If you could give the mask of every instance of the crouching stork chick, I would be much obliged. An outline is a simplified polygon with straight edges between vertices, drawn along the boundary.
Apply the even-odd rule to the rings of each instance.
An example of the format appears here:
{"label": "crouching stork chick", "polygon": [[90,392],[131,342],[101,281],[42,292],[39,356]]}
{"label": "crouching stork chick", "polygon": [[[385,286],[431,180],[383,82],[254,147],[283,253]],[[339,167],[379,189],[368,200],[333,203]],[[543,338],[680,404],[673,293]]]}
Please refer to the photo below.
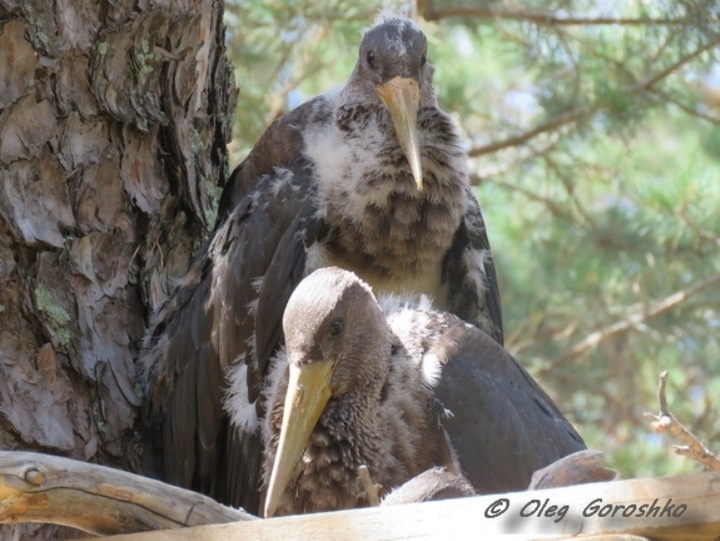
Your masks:
{"label": "crouching stork chick", "polygon": [[450,314],[431,309],[428,304],[389,297],[380,306],[368,285],[350,272],[333,267],[317,270],[301,282],[290,298],[282,321],[287,346],[274,360],[274,380],[266,390],[267,414],[263,435],[266,448],[263,473],[264,515],[272,516],[368,506],[367,495],[358,476],[359,465],[367,465],[374,482],[380,485],[380,497],[436,465],[465,475],[479,493],[526,489],[534,471],[586,446],[578,434],[527,372],[490,336]]}

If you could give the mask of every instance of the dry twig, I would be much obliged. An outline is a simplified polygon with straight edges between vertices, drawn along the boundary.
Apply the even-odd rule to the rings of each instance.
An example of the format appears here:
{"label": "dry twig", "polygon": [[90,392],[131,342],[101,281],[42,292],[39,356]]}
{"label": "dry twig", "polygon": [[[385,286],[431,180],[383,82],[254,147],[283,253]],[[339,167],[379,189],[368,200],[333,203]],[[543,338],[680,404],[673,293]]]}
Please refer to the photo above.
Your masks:
{"label": "dry twig", "polygon": [[363,487],[367,495],[369,506],[377,506],[380,504],[379,495],[379,486],[374,483],[373,482],[370,476],[368,466],[363,464],[358,467],[358,473]]}
{"label": "dry twig", "polygon": [[660,414],[656,415],[649,412],[644,413],[646,417],[652,420],[651,426],[655,432],[660,433],[668,432],[681,441],[683,445],[676,445],[672,448],[676,454],[689,457],[701,463],[706,467],[715,471],[720,471],[720,460],[693,434],[681,423],[677,419],[668,409],[666,394],[667,371],[663,371],[660,376],[658,391],[658,399],[660,407]]}

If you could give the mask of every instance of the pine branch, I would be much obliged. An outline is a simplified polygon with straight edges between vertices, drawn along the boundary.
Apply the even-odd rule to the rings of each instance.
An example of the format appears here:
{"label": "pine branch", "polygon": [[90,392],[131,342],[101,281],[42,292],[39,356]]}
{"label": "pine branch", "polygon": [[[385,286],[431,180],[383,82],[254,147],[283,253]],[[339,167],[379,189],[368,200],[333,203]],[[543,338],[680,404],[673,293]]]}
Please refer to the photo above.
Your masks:
{"label": "pine branch", "polygon": [[715,124],[720,124],[720,118],[715,116],[706,114],[690,105],[684,103],[667,93],[656,89],[651,89],[650,91],[665,101],[677,107],[689,115],[709,122]]}
{"label": "pine branch", "polygon": [[432,0],[418,1],[418,11],[428,22],[450,17],[470,17],[490,19],[504,19],[531,23],[542,26],[598,26],[607,25],[630,26],[642,26],[657,25],[668,26],[682,25],[690,23],[691,19],[683,17],[679,18],[665,18],[643,17],[636,18],[616,17],[558,17],[549,13],[544,13],[521,10],[510,10],[484,6],[453,6],[441,8],[436,8]]}
{"label": "pine branch", "polygon": [[521,165],[537,158],[542,157],[550,153],[561,138],[560,132],[553,132],[541,141],[542,145],[537,145],[529,144],[522,148],[508,149],[509,158],[501,163],[491,164],[483,164],[476,162],[476,171],[470,174],[470,182],[472,186],[478,186],[482,183],[494,177],[499,177],[506,174],[511,170]]}
{"label": "pine branch", "polygon": [[[498,151],[505,148],[524,144],[540,134],[555,130],[568,124],[582,120],[602,109],[601,105],[597,105],[580,107],[561,114],[524,133],[483,146],[471,148],[467,154],[471,157],[476,157]],[[646,92],[654,92],[654,86],[702,54],[720,45],[720,38],[716,38],[682,57],[672,64],[656,73],[649,76],[626,90],[627,94],[640,94]]]}
{"label": "pine branch", "polygon": [[[553,171],[560,180],[566,192],[569,199],[573,204],[577,212],[584,222],[585,227],[595,228],[596,224],[590,213],[586,210],[581,200],[578,196],[573,179],[569,178],[568,174],[563,167],[558,164],[552,155],[548,154],[542,157],[546,164],[549,171]],[[577,164],[582,162],[579,158],[575,158]]]}
{"label": "pine branch", "polygon": [[652,420],[651,427],[657,433],[663,433],[668,432],[681,441],[683,445],[676,445],[672,448],[676,454],[689,457],[699,462],[709,469],[720,471],[720,459],[714,454],[672,414],[668,408],[666,394],[667,371],[663,371],[660,375],[658,390],[658,400],[661,414],[657,415],[645,411],[645,417]]}
{"label": "pine branch", "polygon": [[[570,210],[564,206],[553,200],[513,183],[500,180],[492,180],[493,184],[510,192],[518,193],[527,199],[541,204],[546,207],[551,214],[556,218],[560,218],[572,223],[576,221]],[[479,184],[480,179],[476,179],[471,175],[471,181],[474,185],[476,182]]]}
{"label": "pine branch", "polygon": [[477,157],[486,154],[492,153],[505,148],[521,145],[541,134],[548,132],[553,131],[570,123],[582,120],[590,115],[600,108],[585,106],[561,114],[528,131],[518,135],[480,147],[475,147],[469,150],[468,155],[471,157]]}
{"label": "pine branch", "polygon": [[553,371],[559,366],[579,357],[596,347],[605,340],[620,334],[634,330],[637,326],[674,309],[689,299],[705,290],[720,284],[720,275],[715,275],[695,285],[676,292],[661,300],[634,311],[625,318],[593,332],[577,343],[540,371],[540,375]]}
{"label": "pine branch", "polygon": [[650,91],[654,85],[676,71],[702,54],[720,45],[720,37],[710,41],[704,45],[685,55],[669,66],[634,86],[629,92],[636,93]]}

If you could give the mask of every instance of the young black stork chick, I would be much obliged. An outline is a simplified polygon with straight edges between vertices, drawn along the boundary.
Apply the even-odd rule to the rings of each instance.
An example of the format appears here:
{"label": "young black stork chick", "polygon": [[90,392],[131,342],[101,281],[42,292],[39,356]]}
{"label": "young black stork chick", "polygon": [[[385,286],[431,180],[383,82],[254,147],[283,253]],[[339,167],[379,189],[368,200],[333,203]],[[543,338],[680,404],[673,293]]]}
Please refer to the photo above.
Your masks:
{"label": "young black stork chick", "polygon": [[283,320],[287,349],[275,359],[275,384],[268,387],[268,410],[264,431],[266,454],[264,464],[265,516],[350,508],[368,505],[357,468],[365,463],[373,481],[381,486],[380,496],[436,465],[463,471],[478,492],[526,489],[534,471],[586,446],[580,437],[551,400],[516,361],[488,335],[448,313],[402,303],[396,296],[386,301],[384,311],[367,285],[351,272],[333,267],[317,270],[300,283],[288,301]]}
{"label": "young black stork chick", "polygon": [[[435,306],[485,330],[501,344],[503,335],[499,290],[483,218],[467,177],[467,156],[452,120],[438,106],[433,87],[433,67],[429,61],[426,37],[414,22],[390,16],[363,34],[356,65],[342,89],[316,96],[280,118],[269,127],[225,187],[213,238],[197,263],[196,270],[154,319],[142,360],[148,432],[163,435],[157,451],[162,479],[208,494],[222,502],[258,512],[262,450],[260,431],[265,415],[260,398],[269,381],[269,361],[282,343],[281,320],[289,295],[304,276],[321,267],[338,266],[354,272],[379,293],[427,295]],[[231,385],[236,394],[232,412],[223,407],[222,398]],[[229,414],[236,419],[235,427],[228,425]]]}

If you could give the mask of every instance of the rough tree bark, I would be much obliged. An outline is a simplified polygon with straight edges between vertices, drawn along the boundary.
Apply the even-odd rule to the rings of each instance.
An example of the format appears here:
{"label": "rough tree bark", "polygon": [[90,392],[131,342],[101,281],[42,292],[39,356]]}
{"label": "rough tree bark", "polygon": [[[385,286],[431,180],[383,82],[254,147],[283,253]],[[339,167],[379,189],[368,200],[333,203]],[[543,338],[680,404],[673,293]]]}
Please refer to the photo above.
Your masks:
{"label": "rough tree bark", "polygon": [[[0,0],[0,449],[32,449],[134,470],[143,444],[134,428],[139,397],[134,384],[135,361],[149,313],[162,303],[188,269],[191,255],[212,225],[216,194],[227,173],[226,143],[229,138],[234,96],[232,73],[225,55],[222,0],[160,0],[100,2],[93,0]],[[29,530],[0,530],[2,539],[28,535]],[[35,532],[36,538],[56,535],[46,528]]]}

